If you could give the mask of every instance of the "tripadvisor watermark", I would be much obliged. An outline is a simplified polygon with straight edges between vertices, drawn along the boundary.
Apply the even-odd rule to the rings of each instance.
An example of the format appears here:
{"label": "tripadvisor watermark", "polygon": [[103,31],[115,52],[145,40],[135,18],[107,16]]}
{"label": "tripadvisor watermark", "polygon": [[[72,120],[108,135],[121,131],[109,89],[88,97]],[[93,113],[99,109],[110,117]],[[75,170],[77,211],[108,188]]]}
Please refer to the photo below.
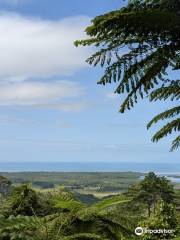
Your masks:
{"label": "tripadvisor watermark", "polygon": [[141,236],[143,234],[169,234],[167,235],[172,234],[176,231],[172,229],[151,229],[147,228],[137,227],[135,230],[135,234],[139,236]]}

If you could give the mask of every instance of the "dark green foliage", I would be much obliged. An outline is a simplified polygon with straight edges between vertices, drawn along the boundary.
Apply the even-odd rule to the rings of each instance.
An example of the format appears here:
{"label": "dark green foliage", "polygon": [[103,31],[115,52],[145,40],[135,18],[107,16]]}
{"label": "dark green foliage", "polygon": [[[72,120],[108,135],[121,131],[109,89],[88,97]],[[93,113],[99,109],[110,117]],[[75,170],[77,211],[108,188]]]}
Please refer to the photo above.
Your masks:
{"label": "dark green foliage", "polygon": [[[39,223],[38,219],[34,217],[20,216],[17,217],[11,216],[8,218],[4,218],[3,216],[1,217],[0,218],[0,240],[35,240],[34,236],[36,232],[39,227]],[[37,233],[36,240],[40,239],[39,238]]]}
{"label": "dark green foliage", "polygon": [[[63,239],[70,238],[71,240],[71,236],[76,237],[84,236],[93,237],[91,236],[101,239],[117,240],[121,239],[121,236],[125,236],[129,238],[133,237],[134,233],[127,227],[124,221],[123,217],[119,216],[119,221],[114,220],[110,214],[107,214],[107,209],[110,205],[104,206],[102,211],[102,207],[94,206],[88,207],[84,206],[76,208],[77,202],[72,199],[71,202],[71,206],[68,212],[61,214],[54,219],[52,223],[52,228],[51,226],[50,231],[53,235],[55,231],[58,232],[58,229],[61,229],[59,234],[65,238]],[[60,206],[61,210],[64,204],[66,208],[65,200],[63,204],[61,199]],[[111,205],[117,204],[115,200],[113,204],[111,199]]]}
{"label": "dark green foliage", "polygon": [[[164,177],[159,177],[152,172],[150,172],[144,179],[136,188],[130,189],[131,195],[133,192],[134,197],[134,201],[138,201],[147,204],[148,210],[148,215],[150,218],[152,211],[155,212],[156,210],[156,205],[158,201],[162,199],[165,203],[173,203],[174,197],[174,192],[173,187],[168,180]],[[134,191],[134,192],[132,191],[133,189]]]}
{"label": "dark green foliage", "polygon": [[38,209],[38,198],[36,192],[33,190],[27,185],[23,185],[19,187],[17,187],[15,188],[12,195],[11,208],[12,214],[16,216],[19,215],[33,216],[34,214],[34,209]]}
{"label": "dark green foliage", "polygon": [[28,185],[24,185],[16,187],[15,187],[13,191],[11,196],[7,199],[7,206],[5,211],[5,215],[7,216],[11,215],[18,216],[16,215],[31,216],[36,216],[34,215],[40,216],[44,216],[50,213],[54,213],[55,209],[52,205],[51,199],[50,199],[46,196],[40,193],[38,193],[34,190]]}
{"label": "dark green foliage", "polygon": [[[170,99],[172,102],[178,100],[180,96],[180,80],[167,79],[167,76],[173,71],[179,71],[180,67],[180,5],[179,0],[135,0],[130,2],[127,6],[116,11],[110,12],[104,15],[93,18],[91,26],[87,27],[86,32],[90,38],[86,40],[76,41],[74,45],[95,45],[99,50],[87,60],[88,63],[95,66],[99,63],[101,67],[106,67],[104,74],[98,83],[105,85],[113,82],[117,84],[115,93],[122,94],[125,96],[120,108],[120,112],[124,113],[126,109],[131,109],[137,101],[145,96],[150,96],[150,101],[165,100]],[[168,118],[177,117],[173,122],[170,122],[155,135],[152,140],[157,141],[171,133],[180,130],[180,126],[179,110],[175,109],[171,109],[171,113],[167,112],[162,113],[159,120],[163,120]],[[180,144],[179,136],[173,141],[172,150],[176,149]],[[156,123],[157,118],[154,118],[148,126],[150,127],[152,123]]]}
{"label": "dark green foliage", "polygon": [[11,181],[5,177],[4,177],[0,175],[0,194],[4,195],[5,196],[9,195],[11,191]]}
{"label": "dark green foliage", "polygon": [[172,204],[168,204],[161,200],[161,201],[158,202],[158,204],[156,212],[148,219],[143,222],[143,221],[140,222],[140,226],[147,228],[151,230],[157,229],[168,230],[173,230],[173,233],[169,233],[153,234],[148,233],[144,234],[143,239],[146,240],[150,240],[153,238],[154,240],[165,239],[171,239],[178,235],[177,228],[177,220],[174,207]]}
{"label": "dark green foliage", "polygon": [[[63,212],[53,221],[51,232],[57,231],[57,229],[61,222],[61,234],[67,235],[80,234],[85,234],[84,232],[92,235],[95,234],[100,237],[104,239],[111,239],[111,236],[113,240],[118,240],[122,236],[129,236],[129,237],[134,235],[133,231],[124,224],[123,223],[125,222],[123,217],[119,216],[119,221],[115,221],[112,216],[108,213],[109,209],[113,209],[116,206],[128,201],[127,197],[119,196],[112,197],[99,202],[90,206],[85,205],[78,201],[71,195],[66,192],[66,194],[55,197],[55,207],[59,209]],[[66,218],[65,223],[61,220]]]}

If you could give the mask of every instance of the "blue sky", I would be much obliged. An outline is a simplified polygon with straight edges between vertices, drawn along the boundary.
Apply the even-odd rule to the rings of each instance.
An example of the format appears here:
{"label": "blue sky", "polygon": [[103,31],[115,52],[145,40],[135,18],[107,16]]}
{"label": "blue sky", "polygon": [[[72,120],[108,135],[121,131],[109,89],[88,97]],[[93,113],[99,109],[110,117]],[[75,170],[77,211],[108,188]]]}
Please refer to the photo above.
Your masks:
{"label": "blue sky", "polygon": [[29,162],[78,161],[133,162],[178,162],[179,150],[170,154],[169,150],[172,136],[155,145],[151,141],[152,134],[161,126],[156,127],[149,131],[146,130],[146,124],[156,114],[170,107],[172,103],[165,102],[156,104],[150,104],[145,100],[137,105],[133,110],[122,115],[117,112],[122,98],[112,94],[115,86],[109,86],[103,87],[96,84],[102,73],[102,69],[89,67],[84,61],[92,52],[92,48],[74,48],[73,40],[84,38],[84,28],[90,23],[90,19],[107,11],[113,10],[123,5],[125,1],[113,0],[102,1],[98,0],[85,1],[81,0],[37,0],[0,0],[0,53],[0,147],[0,162]]}

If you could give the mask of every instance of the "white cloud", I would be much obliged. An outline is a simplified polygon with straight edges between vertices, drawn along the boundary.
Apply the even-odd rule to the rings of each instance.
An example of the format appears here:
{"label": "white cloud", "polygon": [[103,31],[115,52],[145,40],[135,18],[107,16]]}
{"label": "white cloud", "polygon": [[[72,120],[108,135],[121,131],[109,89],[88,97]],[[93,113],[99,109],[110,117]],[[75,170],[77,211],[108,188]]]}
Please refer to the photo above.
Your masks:
{"label": "white cloud", "polygon": [[[60,101],[72,98],[81,96],[84,92],[84,89],[83,89],[76,83],[69,81],[42,82],[39,82],[30,81],[26,82],[2,83],[0,85],[0,105],[33,105],[37,106],[54,105],[56,109],[59,104],[60,108],[65,110],[67,107],[67,103],[61,103]],[[73,106],[76,107],[77,109],[77,106]],[[69,110],[71,110],[70,107]]]}
{"label": "white cloud", "polygon": [[68,112],[78,112],[87,108],[88,104],[78,99],[85,91],[78,84],[71,81],[56,81],[47,79],[56,79],[60,76],[66,75],[68,76],[85,67],[85,60],[91,51],[84,48],[76,48],[73,43],[77,39],[82,39],[85,35],[83,31],[85,27],[89,22],[89,18],[84,16],[69,17],[58,21],[52,21],[30,18],[14,14],[1,12],[0,15],[0,74],[0,105],[5,106],[9,105],[14,106],[32,106],[37,108],[61,110]]}
{"label": "white cloud", "polygon": [[37,123],[42,125],[42,123],[29,119],[21,118],[15,116],[7,115],[0,115],[0,125],[10,125],[12,124],[21,125],[21,126],[25,124],[28,125],[26,124],[30,125],[34,125],[36,124],[37,126]]}
{"label": "white cloud", "polygon": [[[22,117],[24,118],[15,115],[1,114],[0,115],[0,125],[19,125],[24,127],[25,125],[32,126],[44,127],[49,126],[49,125],[48,121],[42,121],[35,119],[37,118]],[[59,120],[58,118],[58,121],[52,121],[51,124],[52,127],[62,128],[66,129],[75,127],[74,126],[74,123],[62,120],[63,119]]]}
{"label": "white cloud", "polygon": [[49,104],[45,104],[35,105],[35,107],[43,109],[58,110],[60,110],[66,112],[79,112],[84,110],[88,108],[89,106],[89,104],[83,101],[78,101],[74,102],[75,101],[71,102],[65,102]]}
{"label": "white cloud", "polygon": [[66,18],[58,21],[51,21],[39,19],[35,19],[9,13],[1,13],[0,18],[0,79],[23,79],[31,77],[45,77],[59,75],[69,75],[86,66],[85,61],[90,52],[90,49],[84,48],[75,48],[73,42],[77,39],[85,38],[84,30],[90,19],[85,16],[79,16]]}

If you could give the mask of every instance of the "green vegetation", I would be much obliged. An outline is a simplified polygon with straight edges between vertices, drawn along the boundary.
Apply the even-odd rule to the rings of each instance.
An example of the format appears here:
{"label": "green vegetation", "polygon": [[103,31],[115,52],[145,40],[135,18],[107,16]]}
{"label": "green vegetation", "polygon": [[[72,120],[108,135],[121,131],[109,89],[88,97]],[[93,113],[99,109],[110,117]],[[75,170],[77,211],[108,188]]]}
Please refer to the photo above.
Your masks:
{"label": "green vegetation", "polygon": [[0,176],[0,194],[4,195],[8,195],[10,193],[11,185],[11,181],[9,181],[6,177]]}
{"label": "green vegetation", "polygon": [[98,50],[86,61],[93,66],[99,65],[106,68],[104,74],[98,83],[104,85],[113,83],[117,84],[115,93],[121,94],[124,99],[119,110],[123,114],[127,109],[131,109],[141,98],[148,97],[151,102],[169,100],[174,101],[177,106],[173,105],[173,108],[167,110],[159,114],[150,121],[148,128],[160,121],[165,120],[165,125],[153,136],[152,140],[156,142],[170,134],[177,132],[177,136],[173,141],[171,151],[180,146],[180,136],[178,133],[180,130],[180,120],[179,116],[180,112],[179,100],[180,96],[180,80],[167,78],[174,71],[179,72],[180,66],[180,5],[179,0],[130,0],[127,6],[115,11],[93,18],[91,26],[87,27],[86,32],[90,39],[75,42],[75,46],[84,45],[82,46],[92,45],[96,46]]}
{"label": "green vegetation", "polygon": [[[117,194],[128,190],[129,186],[140,181],[140,177],[145,175],[141,173],[126,172],[118,173],[78,173],[72,172],[74,173],[53,172],[55,173],[47,172],[39,172],[35,173],[27,172],[21,173],[0,173],[0,175],[3,175],[10,179],[15,185],[22,184],[32,184],[33,188],[43,189],[52,188],[52,186],[56,187],[64,185],[68,189],[74,192],[79,196],[83,196],[83,193],[87,198],[87,193],[99,198],[113,194]],[[89,195],[89,199],[94,197]]]}
{"label": "green vegetation", "polygon": [[[156,176],[153,172],[150,172],[140,184],[135,186],[135,188],[130,187],[130,191],[134,197],[134,201],[135,200],[139,202],[143,202],[147,205],[148,211],[148,216],[150,217],[152,212],[151,210],[153,206],[153,208],[154,214],[156,211],[156,205],[159,200],[162,199],[164,203],[168,203],[167,204],[172,202],[174,197],[174,192],[173,187],[168,180],[164,177],[160,177]],[[133,188],[133,192],[132,190]]]}
{"label": "green vegetation", "polygon": [[[89,203],[81,202],[76,196],[77,193],[71,191],[64,187],[59,186],[54,188],[43,190],[31,188],[31,185],[24,184],[12,185],[11,193],[8,195],[2,195],[0,201],[1,201],[0,214],[0,240],[48,240],[93,239],[113,240],[146,239],[179,239],[176,237],[180,236],[180,229],[178,229],[178,222],[180,219],[180,194],[179,190],[174,190],[173,185],[164,177],[157,177],[154,173],[150,173],[141,181],[134,182],[124,193],[120,193],[114,196],[109,196],[99,200],[95,198],[93,203]],[[135,227],[140,226],[151,230],[156,229],[172,229],[174,233],[162,234],[153,234],[147,233],[138,238],[135,234]],[[125,175],[119,172],[120,178]],[[117,178],[118,173],[115,173]],[[131,176],[138,176],[136,174]]]}

